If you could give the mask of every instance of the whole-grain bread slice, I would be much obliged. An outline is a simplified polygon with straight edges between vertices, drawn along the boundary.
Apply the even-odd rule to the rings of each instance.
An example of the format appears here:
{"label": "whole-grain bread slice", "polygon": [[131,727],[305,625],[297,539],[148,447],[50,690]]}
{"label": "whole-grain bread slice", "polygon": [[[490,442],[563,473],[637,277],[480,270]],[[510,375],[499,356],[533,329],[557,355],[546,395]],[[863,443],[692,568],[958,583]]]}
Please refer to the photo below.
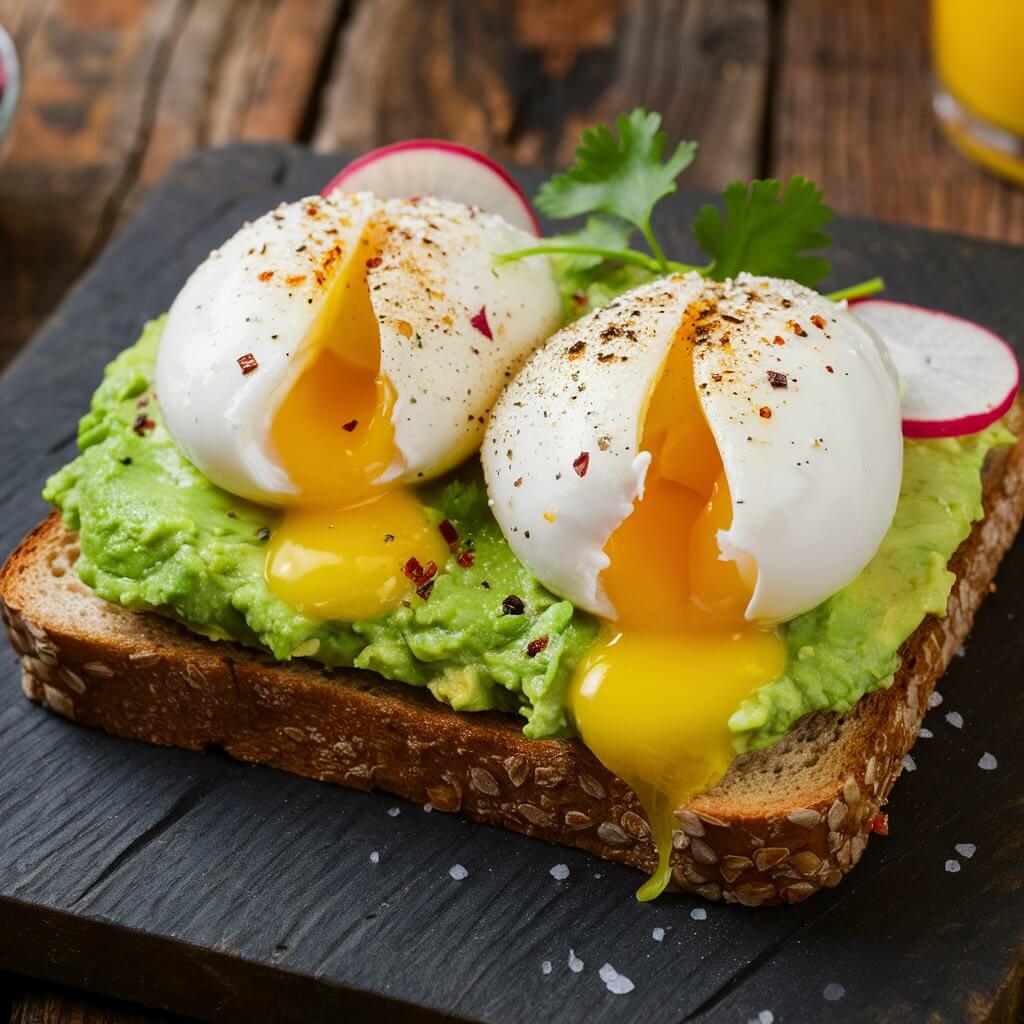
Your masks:
{"label": "whole-grain bread slice", "polygon": [[[287,664],[231,643],[209,641],[158,615],[133,613],[95,597],[75,576],[76,542],[54,513],[26,538],[0,571],[0,606],[11,643],[20,656],[25,694],[62,715],[122,736],[198,750],[217,745],[234,757],[361,789],[379,788],[407,799],[557,842],[650,871],[657,860],[646,819],[632,789],[609,773],[579,741],[527,741],[517,718],[497,713],[456,713],[421,690],[357,670],[330,671],[301,660]],[[949,563],[957,577],[946,618],[928,617],[903,646],[901,668],[892,687],[866,696],[847,714],[813,713],[800,720],[778,745],[738,757],[721,783],[677,812],[679,826],[674,836],[674,885],[708,897],[754,906],[801,901],[823,886],[835,886],[862,855],[874,821],[916,736],[934,685],[961,644],[1024,515],[1024,441],[991,454],[983,472],[985,515]],[[1011,414],[1011,427],[1024,423],[1024,407],[1018,402]]]}

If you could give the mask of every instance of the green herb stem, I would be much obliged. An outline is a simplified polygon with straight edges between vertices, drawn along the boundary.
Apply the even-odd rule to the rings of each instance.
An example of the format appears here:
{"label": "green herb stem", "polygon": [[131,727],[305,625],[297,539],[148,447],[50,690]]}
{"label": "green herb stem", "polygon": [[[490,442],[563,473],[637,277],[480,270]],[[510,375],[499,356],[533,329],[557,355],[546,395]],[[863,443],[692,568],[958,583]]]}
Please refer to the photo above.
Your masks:
{"label": "green herb stem", "polygon": [[826,295],[829,300],[836,302],[867,297],[879,293],[886,287],[882,277],[875,277]]}

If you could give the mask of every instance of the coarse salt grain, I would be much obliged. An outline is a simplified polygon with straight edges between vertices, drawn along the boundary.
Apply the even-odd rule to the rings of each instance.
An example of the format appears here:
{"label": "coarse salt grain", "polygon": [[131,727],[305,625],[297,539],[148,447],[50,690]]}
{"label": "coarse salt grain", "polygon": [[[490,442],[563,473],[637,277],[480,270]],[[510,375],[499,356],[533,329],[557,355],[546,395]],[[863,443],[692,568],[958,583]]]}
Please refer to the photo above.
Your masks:
{"label": "coarse salt grain", "polygon": [[460,881],[465,879],[468,875],[468,871],[462,864],[454,864],[449,870],[449,874],[453,880]]}
{"label": "coarse salt grain", "polygon": [[583,960],[576,956],[573,949],[569,949],[568,966],[573,973],[579,973],[583,971],[585,965]]}
{"label": "coarse salt grain", "polygon": [[964,720],[960,712],[952,711],[946,714],[945,718],[948,724],[958,729],[963,728]]}
{"label": "coarse salt grain", "polygon": [[908,772],[912,772],[916,770],[917,766],[912,756],[908,752],[902,759],[903,768]]}
{"label": "coarse salt grain", "polygon": [[931,730],[927,728],[923,727],[919,730],[919,737],[921,738],[928,739],[933,738],[933,734]]}
{"label": "coarse salt grain", "polygon": [[400,807],[395,806],[388,809],[387,814],[392,817],[397,817],[401,812]]}
{"label": "coarse salt grain", "polygon": [[372,851],[369,856],[370,861],[374,864],[378,864],[380,859],[379,851]]}
{"label": "coarse salt grain", "polygon": [[822,993],[823,997],[828,1001],[837,1001],[843,998],[846,993],[845,987],[841,984],[833,982],[826,985]]}
{"label": "coarse salt grain", "polygon": [[423,805],[423,811],[427,813],[431,813],[433,809],[432,804],[428,802]]}
{"label": "coarse salt grain", "polygon": [[998,762],[995,756],[988,752],[985,752],[978,762],[978,767],[984,770],[989,771],[996,769],[998,766]]}
{"label": "coarse salt grain", "polygon": [[774,1024],[774,1016],[772,1011],[766,1009],[759,1012],[757,1016],[748,1020],[748,1024]]}
{"label": "coarse salt grain", "polygon": [[961,856],[967,859],[971,859],[977,851],[976,845],[972,843],[961,843],[954,846],[955,851]]}
{"label": "coarse salt grain", "polygon": [[696,921],[702,921],[707,919],[707,911],[703,908],[698,907],[692,909],[690,913],[691,918]]}
{"label": "coarse salt grain", "polygon": [[665,936],[665,929],[661,927],[655,927],[652,932],[652,938],[657,942],[662,942]]}
{"label": "coarse salt grain", "polygon": [[599,970],[599,975],[601,979],[605,984],[608,991],[614,994],[627,994],[635,989],[635,987],[632,981],[625,976],[619,973],[609,963],[605,963]]}
{"label": "coarse salt grain", "polygon": [[942,704],[943,700],[942,694],[936,690],[930,694],[927,702],[928,708],[935,708]]}
{"label": "coarse salt grain", "polygon": [[552,971],[552,964],[550,960],[546,960],[541,962],[541,972],[545,975],[549,975]]}
{"label": "coarse salt grain", "polygon": [[553,866],[549,872],[552,877],[559,881],[563,881],[569,877],[570,871],[568,865],[561,863]]}
{"label": "coarse salt grain", "polygon": [[945,870],[950,873],[958,873],[961,869],[961,865],[959,861],[955,859],[948,859],[945,863]]}

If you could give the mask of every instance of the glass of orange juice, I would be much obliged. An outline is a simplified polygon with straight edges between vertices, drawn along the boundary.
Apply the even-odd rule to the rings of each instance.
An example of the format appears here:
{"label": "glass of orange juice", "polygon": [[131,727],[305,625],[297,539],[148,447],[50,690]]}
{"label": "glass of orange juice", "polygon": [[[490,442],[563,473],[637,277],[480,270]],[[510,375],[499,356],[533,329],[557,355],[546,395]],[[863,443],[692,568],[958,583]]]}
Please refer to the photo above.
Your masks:
{"label": "glass of orange juice", "polygon": [[937,80],[933,107],[950,140],[969,157],[1018,184],[1024,184],[1024,0],[932,0],[932,46]]}

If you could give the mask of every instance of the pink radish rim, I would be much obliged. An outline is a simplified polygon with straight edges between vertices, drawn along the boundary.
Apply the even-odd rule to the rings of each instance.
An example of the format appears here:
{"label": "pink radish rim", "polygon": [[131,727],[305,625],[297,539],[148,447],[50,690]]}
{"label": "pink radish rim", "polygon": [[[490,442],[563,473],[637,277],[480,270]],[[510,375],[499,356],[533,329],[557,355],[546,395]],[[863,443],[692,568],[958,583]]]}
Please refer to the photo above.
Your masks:
{"label": "pink radish rim", "polygon": [[1020,388],[1020,365],[1016,353],[1004,338],[982,325],[947,312],[898,301],[872,298],[857,298],[847,304],[852,307],[865,303],[872,303],[920,311],[932,316],[942,317],[966,324],[988,335],[1002,346],[1009,354],[1016,371],[1015,379],[1007,395],[997,406],[990,410],[949,420],[902,419],[902,429],[905,436],[913,438],[927,438],[960,436],[979,432],[1004,415],[1012,405]]}
{"label": "pink radish rim", "polygon": [[533,226],[535,235],[541,237],[541,227],[532,206],[520,187],[502,166],[487,156],[469,147],[445,140],[428,138],[403,141],[377,148],[352,161],[335,176],[322,191],[322,195],[326,196],[334,189],[340,186],[346,177],[367,165],[376,162],[381,156],[406,150],[433,149],[441,149],[470,159],[494,172],[516,197]]}

